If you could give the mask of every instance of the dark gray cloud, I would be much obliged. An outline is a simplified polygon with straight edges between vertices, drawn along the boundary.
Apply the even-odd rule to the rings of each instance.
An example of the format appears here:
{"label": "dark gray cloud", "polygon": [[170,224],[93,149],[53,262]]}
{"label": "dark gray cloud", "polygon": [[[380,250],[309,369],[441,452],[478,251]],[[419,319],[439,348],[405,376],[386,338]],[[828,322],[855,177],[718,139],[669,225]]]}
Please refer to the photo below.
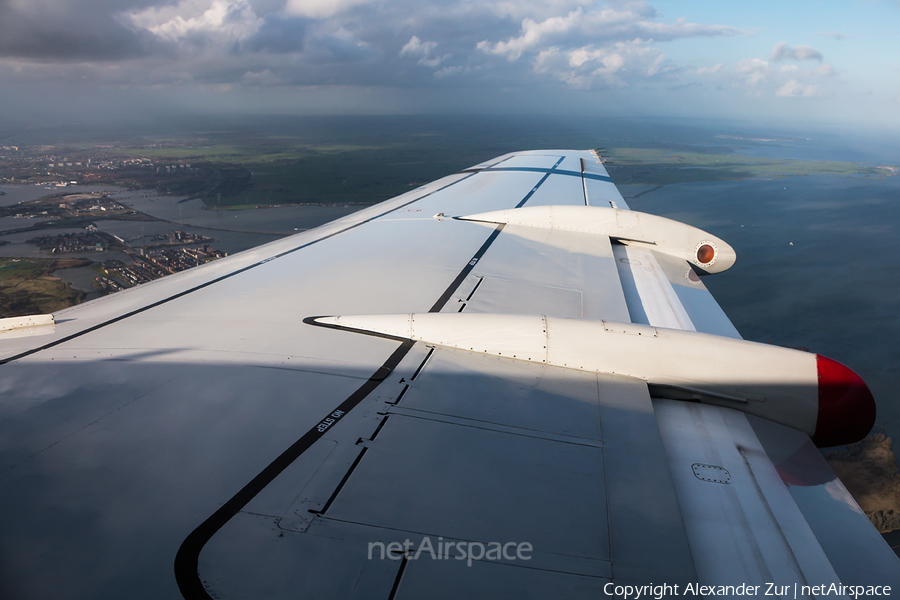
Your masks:
{"label": "dark gray cloud", "polygon": [[[0,0],[0,56],[15,59],[16,78],[55,77],[74,81],[76,77],[116,85],[186,85],[297,86],[320,85],[388,86],[397,88],[506,87],[522,88],[543,81],[582,89],[620,87],[648,78],[659,78],[679,71],[657,46],[660,41],[706,36],[728,36],[740,33],[735,27],[662,20],[649,2],[637,0],[596,3],[583,0],[517,0],[450,1],[385,0]],[[121,68],[108,69],[110,62]]]}
{"label": "dark gray cloud", "polygon": [[136,30],[120,22],[116,15],[122,10],[139,9],[147,5],[150,1],[120,2],[77,0],[72,2],[42,1],[31,2],[8,0],[0,0],[0,57],[8,57],[63,62],[88,60],[99,61],[120,60],[144,56],[165,50],[156,38],[147,31]]}
{"label": "dark gray cloud", "polygon": [[[288,81],[314,83],[321,81],[319,65],[332,64],[327,80],[353,84],[376,79],[390,85],[445,85],[448,81],[475,80],[483,76],[512,83],[523,75],[546,77],[547,52],[559,52],[558,61],[578,61],[577,86],[590,85],[591,73],[619,72],[616,85],[623,83],[626,72],[653,76],[672,67],[642,64],[660,58],[652,43],[701,36],[724,36],[740,33],[732,26],[660,21],[654,8],[643,0],[597,4],[576,0],[550,2],[490,0],[475,4],[459,0],[442,3],[369,0],[35,0],[0,0],[0,56],[52,62],[149,60],[153,81],[163,77],[168,59],[172,81],[209,79],[209,71],[242,73],[235,81],[244,81],[244,73],[292,71]],[[427,54],[401,53],[412,39],[418,39]],[[244,58],[236,65],[216,67],[216,61],[233,62],[236,55]],[[640,60],[618,68],[613,64],[619,60]],[[592,64],[596,60],[606,60],[604,67]],[[592,77],[602,84],[609,77]],[[366,64],[364,71],[353,65]]]}
{"label": "dark gray cloud", "polygon": [[154,95],[202,98],[202,103],[272,99],[289,105],[293,96],[331,88],[341,103],[367,89],[388,104],[409,97],[433,106],[436,99],[446,104],[498,103],[500,97],[538,101],[571,90],[614,92],[646,85],[688,89],[698,70],[667,56],[665,44],[676,40],[743,35],[743,31],[730,26],[664,18],[645,0],[600,1],[586,0],[398,0],[0,0],[0,83],[51,81],[58,85],[101,87],[116,96],[123,90],[153,90]]}

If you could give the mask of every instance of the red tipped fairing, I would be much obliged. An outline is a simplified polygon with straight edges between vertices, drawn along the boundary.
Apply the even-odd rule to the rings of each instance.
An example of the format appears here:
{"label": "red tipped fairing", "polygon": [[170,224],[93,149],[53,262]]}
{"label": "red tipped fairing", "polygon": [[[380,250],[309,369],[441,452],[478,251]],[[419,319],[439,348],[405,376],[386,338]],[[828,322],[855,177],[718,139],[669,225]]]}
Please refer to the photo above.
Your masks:
{"label": "red tipped fairing", "polygon": [[874,398],[864,381],[852,370],[838,362],[823,356],[817,355],[819,402],[818,417],[815,433],[811,439],[819,447],[826,447],[850,444],[861,440],[869,433],[874,424],[876,416],[876,408]]}

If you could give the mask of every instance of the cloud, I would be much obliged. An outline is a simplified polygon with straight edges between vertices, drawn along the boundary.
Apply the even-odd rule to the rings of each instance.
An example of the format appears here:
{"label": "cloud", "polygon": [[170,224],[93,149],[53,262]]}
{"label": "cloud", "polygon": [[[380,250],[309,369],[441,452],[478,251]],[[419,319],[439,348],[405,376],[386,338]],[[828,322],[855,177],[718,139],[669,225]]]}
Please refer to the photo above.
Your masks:
{"label": "cloud", "polygon": [[821,93],[821,88],[817,85],[801,83],[794,79],[788,81],[776,91],[776,95],[782,97],[803,97],[816,96]]}
{"label": "cloud", "polygon": [[550,48],[543,51],[535,58],[534,65],[535,72],[548,75],[578,89],[588,89],[602,87],[625,88],[635,81],[658,76],[673,69],[666,62],[666,55],[643,40],[637,39],[602,47],[586,46],[565,51],[555,48]]}
{"label": "cloud", "polygon": [[466,71],[465,67],[457,66],[449,66],[436,71],[435,71],[433,75],[435,79],[442,79],[453,76]]}
{"label": "cloud", "polygon": [[433,49],[438,45],[434,42],[428,42],[422,43],[420,39],[416,36],[412,36],[410,40],[402,48],[399,54],[402,56],[404,55],[417,56],[415,55],[424,56],[428,56]]}
{"label": "cloud", "polygon": [[432,41],[422,43],[420,39],[414,35],[402,48],[399,54],[401,56],[419,57],[418,64],[430,67],[437,67],[445,60],[451,58],[450,54],[438,57],[432,56],[432,52],[437,48],[437,43]]}
{"label": "cloud", "polygon": [[836,73],[833,65],[828,63],[823,63],[813,71],[814,74],[825,77],[832,77],[836,75]]}
{"label": "cloud", "polygon": [[[779,97],[808,97],[828,95],[827,80],[838,76],[833,65],[825,62],[822,54],[816,49],[803,45],[792,47],[785,42],[778,42],[774,47],[769,61],[758,58],[740,60],[734,67],[735,84],[746,88],[748,93],[753,96],[772,95]],[[817,60],[820,64],[814,68],[806,67],[801,64],[785,64],[785,61],[801,62]]]}
{"label": "cloud", "polygon": [[505,42],[498,42],[493,44],[486,40],[479,42],[477,49],[487,53],[503,55],[510,61],[515,61],[527,50],[532,49],[549,37],[554,37],[568,33],[582,20],[583,12],[580,7],[564,17],[553,17],[537,22],[529,18],[522,21],[522,32],[519,37],[511,38]]}
{"label": "cloud", "polygon": [[539,53],[555,46],[577,46],[586,42],[598,43],[605,40],[613,43],[637,39],[649,39],[664,41],[696,37],[732,36],[742,34],[741,30],[730,26],[689,23],[683,17],[672,23],[665,23],[654,20],[656,16],[655,10],[643,1],[624,4],[621,8],[613,7],[585,11],[580,5],[563,16],[553,16],[539,21],[529,18],[523,19],[519,34],[504,41],[492,42],[484,39],[476,45],[477,49],[485,53],[503,56],[510,61],[516,61],[526,52]]}
{"label": "cloud", "polygon": [[[745,34],[741,29],[725,25],[692,23],[683,18],[668,22],[661,21],[655,9],[645,1],[612,2],[604,6],[591,3],[573,2],[564,13],[538,18],[524,17],[516,34],[498,39],[481,39],[474,48],[487,57],[500,57],[513,64],[526,60],[530,63],[533,73],[563,82],[572,88],[586,89],[609,87],[624,88],[642,80],[657,79],[673,75],[678,69],[657,46],[661,42],[700,37],[724,37]],[[700,72],[709,74],[723,67],[719,65]]]}
{"label": "cloud", "polygon": [[[485,0],[476,4],[468,0],[394,0],[388,3],[369,0],[0,0],[0,39],[0,55],[19,59],[15,67],[34,76],[75,78],[74,72],[60,65],[80,61],[79,78],[118,84],[179,85],[193,81],[246,84],[245,74],[269,72],[289,85],[369,85],[409,87],[432,86],[440,79],[487,87],[526,87],[540,81],[562,81],[576,86],[630,85],[639,80],[674,73],[677,68],[659,49],[659,43],[693,37],[738,35],[744,32],[732,26],[663,19],[645,0]],[[553,74],[540,68],[538,57],[553,49],[559,50],[564,73]],[[412,61],[434,73],[407,67]],[[112,69],[100,62],[113,63],[122,68]]]}
{"label": "cloud", "polygon": [[760,95],[768,93],[780,97],[804,97],[819,96],[824,94],[824,90],[821,85],[807,81],[815,77],[834,77],[834,70],[832,65],[824,63],[814,70],[802,70],[796,65],[782,65],[774,66],[766,60],[755,58],[740,60],[735,67],[735,71],[741,83],[750,88],[751,95]]}
{"label": "cloud", "polygon": [[[398,97],[485,97],[498,107],[501,98],[526,99],[558,97],[587,98],[590,94],[567,94],[567,89],[597,90],[650,107],[670,89],[707,103],[703,93],[739,94],[749,91],[774,98],[779,89],[790,95],[806,94],[805,88],[784,86],[791,79],[799,85],[819,85],[826,96],[835,71],[807,46],[783,46],[771,60],[765,55],[735,64],[698,58],[728,56],[729,38],[751,33],[728,23],[695,22],[671,13],[678,8],[665,4],[666,15],[644,0],[379,0],[0,0],[0,65],[0,84],[43,80],[93,88],[91,92],[115,94],[114,88],[177,90],[196,95],[301,95],[308,89],[383,90]],[[695,40],[692,44],[670,44],[682,40]]]}
{"label": "cloud", "polygon": [[770,70],[769,62],[756,58],[751,59],[744,59],[738,62],[735,68],[735,72],[739,74],[746,83],[751,86],[756,86],[762,81],[768,77]]}
{"label": "cloud", "polygon": [[314,18],[323,18],[330,17],[354,7],[364,5],[372,2],[372,0],[287,0],[284,11],[286,15],[307,17]]}
{"label": "cloud", "polygon": [[210,4],[200,3],[195,0],[184,0],[175,5],[147,8],[143,10],[131,12],[127,16],[136,29],[147,31],[166,41],[177,42],[207,42],[212,41],[230,43],[248,38],[259,31],[265,21],[254,12],[247,0],[213,0]]}
{"label": "cloud", "polygon": [[696,73],[700,75],[709,74],[720,72],[723,68],[723,63],[718,63],[711,67],[704,67],[696,69]]}
{"label": "cloud", "polygon": [[807,45],[801,45],[794,47],[789,46],[786,42],[782,41],[777,43],[773,49],[770,59],[775,62],[787,60],[794,60],[798,61],[807,60],[816,60],[821,62],[823,58],[822,54],[817,50]]}
{"label": "cloud", "polygon": [[0,57],[66,63],[81,61],[112,61],[133,59],[162,51],[154,36],[146,32],[137,31],[120,21],[117,16],[120,3],[113,0],[73,0],[66,2],[51,0],[16,1],[0,0]]}

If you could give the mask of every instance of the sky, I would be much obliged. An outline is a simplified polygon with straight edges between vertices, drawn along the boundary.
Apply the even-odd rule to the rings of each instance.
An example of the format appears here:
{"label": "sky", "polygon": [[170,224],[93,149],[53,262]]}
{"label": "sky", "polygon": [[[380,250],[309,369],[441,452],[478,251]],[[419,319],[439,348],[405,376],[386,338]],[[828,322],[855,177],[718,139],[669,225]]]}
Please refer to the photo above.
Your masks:
{"label": "sky", "polygon": [[528,114],[727,119],[801,127],[815,125],[882,130],[900,129],[900,0],[724,2],[720,1],[427,0],[0,0],[0,112],[7,118],[56,120],[192,113],[387,114],[429,113]]}

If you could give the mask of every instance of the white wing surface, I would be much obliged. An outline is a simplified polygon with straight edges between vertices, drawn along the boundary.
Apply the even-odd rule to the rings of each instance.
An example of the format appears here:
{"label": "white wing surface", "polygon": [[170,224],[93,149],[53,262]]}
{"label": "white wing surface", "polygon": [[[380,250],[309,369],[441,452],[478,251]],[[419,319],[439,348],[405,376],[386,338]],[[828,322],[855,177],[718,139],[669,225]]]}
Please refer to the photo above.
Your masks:
{"label": "white wing surface", "polygon": [[711,595],[699,586],[761,586],[756,592],[798,597],[825,595],[804,585],[900,586],[900,564],[813,446],[844,442],[867,433],[875,411],[866,387],[846,368],[817,355],[743,341],[698,277],[730,267],[736,255],[726,242],[693,227],[629,210],[596,155],[589,151],[536,151],[505,155],[319,228],[0,332],[0,598],[591,598],[623,593],[614,586],[669,585],[668,595]]}

